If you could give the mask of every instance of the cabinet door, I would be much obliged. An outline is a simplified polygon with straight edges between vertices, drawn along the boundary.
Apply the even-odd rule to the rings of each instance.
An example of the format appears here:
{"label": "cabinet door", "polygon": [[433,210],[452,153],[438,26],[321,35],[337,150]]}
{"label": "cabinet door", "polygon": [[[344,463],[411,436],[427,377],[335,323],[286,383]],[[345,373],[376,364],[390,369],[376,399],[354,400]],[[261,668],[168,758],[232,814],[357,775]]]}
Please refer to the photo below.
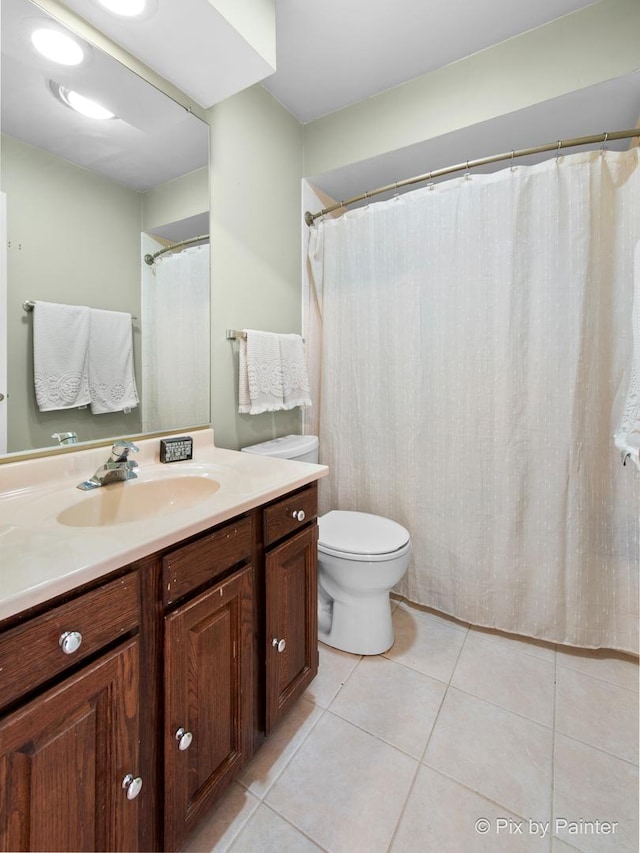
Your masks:
{"label": "cabinet door", "polygon": [[[138,849],[138,808],[145,795],[129,800],[122,782],[128,773],[137,778],[138,756],[138,639],[132,640],[0,721],[0,849],[18,851],[133,851]],[[128,793],[135,793],[137,783]]]}
{"label": "cabinet door", "polygon": [[164,850],[175,850],[202,812],[226,786],[250,756],[253,726],[253,570],[250,565],[165,617],[165,831]]}
{"label": "cabinet door", "polygon": [[289,707],[303,692],[318,672],[317,615],[317,525],[313,524],[266,554],[266,733],[287,713]]}

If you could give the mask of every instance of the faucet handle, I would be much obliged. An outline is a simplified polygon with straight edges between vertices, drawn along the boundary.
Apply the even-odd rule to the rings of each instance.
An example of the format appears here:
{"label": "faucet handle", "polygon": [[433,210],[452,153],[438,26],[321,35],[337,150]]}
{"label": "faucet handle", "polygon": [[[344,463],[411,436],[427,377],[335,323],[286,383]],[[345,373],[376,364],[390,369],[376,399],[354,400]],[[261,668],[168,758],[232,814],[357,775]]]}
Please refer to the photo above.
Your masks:
{"label": "faucet handle", "polygon": [[136,453],[140,450],[134,443],[126,440],[119,440],[114,443],[112,448],[110,461],[121,462],[126,460],[131,452]]}

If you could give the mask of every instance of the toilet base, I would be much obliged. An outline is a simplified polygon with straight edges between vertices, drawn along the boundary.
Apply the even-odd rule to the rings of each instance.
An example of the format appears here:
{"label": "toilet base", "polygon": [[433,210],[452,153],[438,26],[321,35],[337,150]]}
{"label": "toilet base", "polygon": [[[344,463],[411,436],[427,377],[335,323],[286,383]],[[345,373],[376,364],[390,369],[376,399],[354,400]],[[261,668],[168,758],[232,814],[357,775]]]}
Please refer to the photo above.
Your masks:
{"label": "toilet base", "polygon": [[[328,625],[326,606],[319,623],[318,637],[320,641],[334,648],[354,654],[367,655],[377,655],[387,651],[393,646],[394,639],[389,592],[385,590],[376,592],[344,602],[333,599],[330,627]],[[329,630],[322,630],[326,625]]]}

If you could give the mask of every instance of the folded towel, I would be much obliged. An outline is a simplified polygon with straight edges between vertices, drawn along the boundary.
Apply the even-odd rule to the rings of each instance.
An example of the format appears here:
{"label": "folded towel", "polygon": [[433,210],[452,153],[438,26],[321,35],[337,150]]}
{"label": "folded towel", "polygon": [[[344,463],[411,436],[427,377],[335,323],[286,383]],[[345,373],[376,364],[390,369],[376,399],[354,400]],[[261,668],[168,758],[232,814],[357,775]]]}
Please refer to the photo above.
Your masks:
{"label": "folded towel", "polygon": [[304,349],[304,343],[302,337],[296,334],[285,334],[280,336],[280,346],[283,383],[283,401],[285,410],[300,406],[311,406],[310,391]]}
{"label": "folded towel", "polygon": [[640,240],[635,246],[634,259],[634,290],[632,312],[633,349],[630,380],[623,414],[620,425],[614,436],[615,444],[625,462],[629,457],[640,470]]}
{"label": "folded towel", "polygon": [[33,320],[34,381],[37,404],[41,412],[67,409],[87,405],[90,401],[88,374],[88,349],[90,330],[90,309],[83,306],[66,305],[37,301],[34,306]]}
{"label": "folded towel", "polygon": [[139,402],[134,374],[132,324],[132,316],[127,313],[90,309],[90,331],[88,368],[91,409],[93,414],[126,411],[136,407]]}
{"label": "folded towel", "polygon": [[311,404],[302,337],[298,335],[281,335],[253,330],[245,330],[246,339],[241,337],[239,355],[239,413],[255,414],[291,409],[297,406],[307,406]]}

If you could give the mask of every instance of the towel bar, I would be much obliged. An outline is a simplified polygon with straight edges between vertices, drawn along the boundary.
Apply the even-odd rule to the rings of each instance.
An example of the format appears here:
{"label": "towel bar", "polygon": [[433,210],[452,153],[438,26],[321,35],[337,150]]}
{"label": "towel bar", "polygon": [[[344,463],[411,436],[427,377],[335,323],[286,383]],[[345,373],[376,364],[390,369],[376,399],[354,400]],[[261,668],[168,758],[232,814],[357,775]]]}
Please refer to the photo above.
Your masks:
{"label": "towel bar", "polygon": [[[239,340],[241,339],[246,340],[247,335],[246,331],[227,329],[226,332],[226,340]],[[303,337],[303,343],[305,340]]]}
{"label": "towel bar", "polygon": [[[31,300],[26,300],[22,306],[24,311],[28,313],[32,312],[35,306],[35,301]],[[138,316],[131,315],[132,321],[138,320]]]}

